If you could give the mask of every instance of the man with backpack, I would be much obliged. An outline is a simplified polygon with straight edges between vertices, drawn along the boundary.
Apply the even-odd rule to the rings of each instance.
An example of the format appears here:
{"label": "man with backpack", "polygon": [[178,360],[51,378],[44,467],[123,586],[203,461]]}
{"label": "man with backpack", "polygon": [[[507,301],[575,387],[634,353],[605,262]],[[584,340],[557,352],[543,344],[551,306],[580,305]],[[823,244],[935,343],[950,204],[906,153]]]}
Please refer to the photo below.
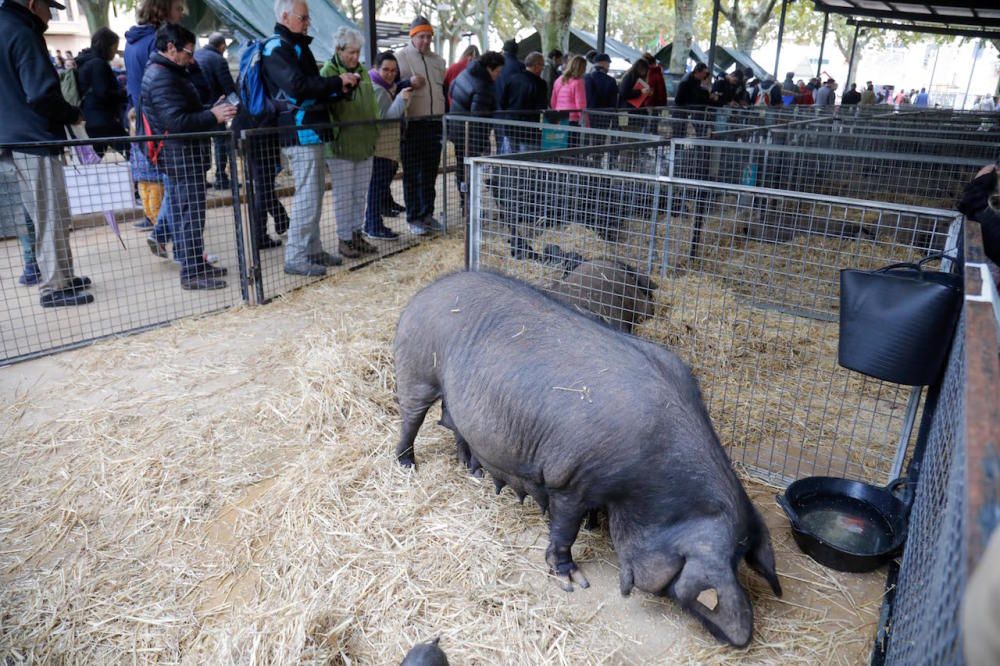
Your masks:
{"label": "man with backpack", "polygon": [[[275,7],[276,16],[275,35],[264,44],[260,61],[262,78],[273,113],[277,113],[277,126],[286,130],[280,134],[282,152],[288,160],[296,185],[285,253],[284,271],[288,274],[319,277],[326,274],[326,267],[342,264],[342,257],[325,252],[321,243],[319,226],[325,186],[324,144],[333,140],[329,119],[328,104],[350,93],[358,85],[359,75],[345,72],[339,76],[323,77],[309,46],[313,39],[307,34],[310,23],[309,6],[304,0],[278,0]],[[321,129],[312,125],[328,125]]]}
{"label": "man with backpack", "polygon": [[[208,97],[213,102],[234,92],[236,87],[229,69],[229,65],[224,55],[227,48],[225,36],[216,31],[209,36],[208,44],[195,52],[195,59],[200,68],[209,92]],[[227,173],[228,157],[228,142],[216,137],[213,142],[215,169],[214,189],[227,190],[232,186]],[[215,128],[224,132],[225,125]]]}
{"label": "man with backpack", "polygon": [[69,240],[70,208],[60,146],[40,147],[19,144],[65,140],[65,125],[77,123],[81,112],[62,97],[59,79],[50,59],[43,35],[52,17],[51,9],[66,9],[54,0],[6,0],[0,8],[0,51],[6,55],[0,59],[0,87],[7,93],[0,110],[0,171],[16,174],[20,193],[20,201],[2,201],[0,205],[13,207],[20,216],[22,203],[35,227],[35,249],[40,275],[39,285],[42,307],[76,306],[93,302],[94,296],[84,290],[91,284],[90,278],[73,275],[73,260]]}

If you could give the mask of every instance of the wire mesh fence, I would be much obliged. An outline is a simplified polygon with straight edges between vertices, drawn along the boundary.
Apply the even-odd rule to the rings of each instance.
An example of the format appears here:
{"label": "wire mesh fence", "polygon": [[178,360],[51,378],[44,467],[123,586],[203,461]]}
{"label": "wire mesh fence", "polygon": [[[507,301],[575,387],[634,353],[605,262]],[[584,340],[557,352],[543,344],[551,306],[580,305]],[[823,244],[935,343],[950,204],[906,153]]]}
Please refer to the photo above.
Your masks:
{"label": "wire mesh fence", "polygon": [[[102,157],[83,141],[15,146],[0,163],[1,219],[5,221],[0,259],[0,280],[5,285],[0,325],[2,344],[0,360],[19,359],[101,337],[153,326],[181,317],[215,311],[243,301],[238,220],[231,205],[232,192],[209,190],[206,176],[211,170],[212,141],[219,141],[222,150],[231,155],[233,148],[230,133],[115,140]],[[159,150],[160,169],[144,169],[130,166],[151,150]]]}
{"label": "wire mesh fence", "polygon": [[667,175],[688,179],[707,180],[836,196],[938,208],[953,208],[964,187],[982,166],[981,160],[942,156],[930,161],[916,154],[892,154],[825,149],[821,153],[810,148],[742,142],[716,142],[684,139],[672,142],[669,151]]}
{"label": "wire mesh fence", "polygon": [[1000,144],[978,140],[974,141],[951,140],[913,136],[884,135],[874,131],[857,132],[847,134],[835,131],[821,131],[814,128],[776,128],[770,131],[775,143],[782,145],[794,145],[821,150],[827,149],[877,153],[922,155],[926,158],[946,156],[981,160],[986,163],[1000,159]]}
{"label": "wire mesh fence", "polygon": [[709,409],[733,460],[767,481],[782,482],[814,473],[885,482],[911,438],[907,425],[915,408],[910,388],[883,383],[842,369],[836,363],[839,269],[849,267],[873,269],[893,262],[913,260],[945,247],[948,228],[957,217],[947,212],[809,195],[741,186],[658,178],[643,173],[594,169],[594,162],[615,162],[615,153],[636,148],[619,146],[474,160],[471,179],[469,267],[501,270],[559,294],[578,306],[591,308],[615,326],[669,346],[694,368],[703,384]]}
{"label": "wire mesh fence", "polygon": [[[244,131],[241,136],[240,152],[246,189],[245,204],[247,255],[257,291],[256,300],[263,302],[324,277],[335,266],[351,267],[401,251],[443,230],[443,224],[435,216],[435,191],[441,187],[437,163],[423,164],[426,156],[440,156],[439,118],[425,124],[421,121],[405,129],[398,119],[317,126],[297,130],[314,132],[319,140],[305,144],[285,130],[271,128]],[[409,169],[400,174],[400,162],[409,157]],[[425,132],[438,129],[438,142]]]}
{"label": "wire mesh fence", "polygon": [[560,150],[577,147],[648,141],[657,137],[616,129],[619,114],[609,113],[602,115],[597,128],[585,126],[588,121],[586,111],[540,112],[516,112],[504,111],[491,117],[471,115],[448,114],[443,121],[443,133],[447,143],[444,153],[442,172],[446,178],[440,188],[444,202],[444,218],[448,221],[465,220],[467,160],[479,156]]}
{"label": "wire mesh fence", "polygon": [[964,395],[966,383],[964,356],[965,350],[965,320],[963,316],[958,327],[939,395],[935,401],[928,439],[920,468],[913,507],[910,512],[908,534],[896,585],[890,624],[879,635],[888,645],[876,645],[876,653],[885,648],[885,663],[902,665],[917,664],[951,665],[961,663],[959,608],[967,575],[964,530],[966,502],[965,448],[963,435]]}

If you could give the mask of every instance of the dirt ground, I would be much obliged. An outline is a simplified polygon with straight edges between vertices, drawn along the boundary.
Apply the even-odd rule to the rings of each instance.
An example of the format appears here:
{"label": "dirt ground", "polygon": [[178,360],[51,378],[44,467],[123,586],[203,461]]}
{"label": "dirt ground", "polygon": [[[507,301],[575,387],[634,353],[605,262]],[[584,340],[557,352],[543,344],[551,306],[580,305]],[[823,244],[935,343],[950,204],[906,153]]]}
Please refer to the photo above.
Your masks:
{"label": "dirt ground", "polygon": [[743,575],[755,605],[755,639],[746,651],[723,647],[670,601],[639,593],[623,599],[618,592],[616,560],[606,529],[582,533],[573,551],[593,586],[566,594],[546,575],[546,522],[530,500],[522,507],[508,490],[496,498],[491,481],[470,478],[456,465],[450,433],[427,420],[417,444],[419,469],[408,473],[393,462],[396,425],[390,344],[398,314],[418,287],[462,263],[462,241],[446,240],[421,246],[356,272],[341,273],[262,308],[243,307],[0,370],[0,658],[6,663],[291,663],[396,664],[412,644],[438,635],[453,664],[867,663],[884,585],[884,569],[864,576],[825,571],[798,552],[769,486],[747,485],[772,531],[784,597],[777,600],[760,579]]}

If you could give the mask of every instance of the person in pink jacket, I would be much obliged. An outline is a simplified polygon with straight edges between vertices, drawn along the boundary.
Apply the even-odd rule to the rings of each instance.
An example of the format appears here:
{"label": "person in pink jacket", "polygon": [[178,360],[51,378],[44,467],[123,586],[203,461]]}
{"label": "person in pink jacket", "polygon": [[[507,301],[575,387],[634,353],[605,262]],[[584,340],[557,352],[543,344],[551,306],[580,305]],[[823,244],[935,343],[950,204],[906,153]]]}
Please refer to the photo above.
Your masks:
{"label": "person in pink jacket", "polygon": [[581,116],[579,110],[587,107],[584,77],[587,62],[583,56],[574,56],[570,61],[563,74],[554,81],[550,103],[552,109],[559,111],[572,111],[568,116],[571,125],[579,125]]}

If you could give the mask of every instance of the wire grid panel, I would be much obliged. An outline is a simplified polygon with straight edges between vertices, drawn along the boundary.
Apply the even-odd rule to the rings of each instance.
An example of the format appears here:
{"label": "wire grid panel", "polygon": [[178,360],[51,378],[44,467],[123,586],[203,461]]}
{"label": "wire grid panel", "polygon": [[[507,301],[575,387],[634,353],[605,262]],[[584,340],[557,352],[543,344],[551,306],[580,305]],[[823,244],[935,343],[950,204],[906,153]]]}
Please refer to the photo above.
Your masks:
{"label": "wire grid panel", "polygon": [[888,635],[886,664],[904,666],[912,664],[949,665],[962,663],[959,618],[961,598],[967,578],[965,525],[966,505],[965,445],[963,431],[965,376],[964,347],[965,329],[963,315],[956,332],[940,394],[935,410],[909,521],[908,534],[897,583]]}
{"label": "wire grid panel", "polygon": [[[576,305],[593,309],[610,323],[667,346],[689,363],[701,380],[709,410],[733,460],[764,480],[780,483],[810,475],[825,474],[878,482],[886,481],[903,431],[909,387],[887,384],[840,368],[836,363],[840,268],[872,269],[894,262],[915,260],[944,245],[951,214],[941,211],[898,210],[883,204],[833,199],[821,202],[800,194],[709,183],[689,182],[564,164],[571,156],[561,154],[563,165],[516,159],[476,160],[472,175],[470,267],[496,269],[536,284]],[[853,231],[861,223],[872,231],[863,235]],[[931,230],[916,237],[913,228]]]}
{"label": "wire grid panel", "polygon": [[[15,151],[0,167],[0,280],[5,285],[0,323],[0,362],[10,362],[107,336],[157,325],[179,318],[219,310],[241,302],[240,247],[230,184],[218,190],[210,186],[215,177],[214,152],[231,158],[233,148],[229,132],[165,139],[158,167],[131,168],[128,155],[146,152],[158,139],[120,138],[102,146],[81,141],[29,146],[33,150],[55,153],[44,157]],[[183,280],[185,265],[189,276],[199,278],[201,284]],[[154,229],[141,228],[148,220],[157,224]]]}
{"label": "wire grid panel", "polygon": [[977,141],[960,141],[901,136],[883,135],[872,132],[847,134],[836,132],[822,132],[812,128],[800,128],[778,128],[771,131],[774,142],[783,145],[794,145],[812,148],[818,150],[830,149],[872,153],[879,152],[894,154],[915,154],[930,158],[939,156],[958,157],[983,160],[985,162],[996,161],[1000,154],[1000,144]]}
{"label": "wire grid panel", "polygon": [[410,137],[397,120],[315,126],[308,128],[325,142],[301,145],[284,131],[273,129],[249,130],[241,134],[241,152],[246,189],[244,217],[256,300],[262,303],[316,281],[336,270],[348,269],[403,250],[444,230],[440,214],[445,202],[438,195],[444,184],[439,169],[441,150],[440,120],[410,122]]}
{"label": "wire grid panel", "polygon": [[973,141],[973,142],[1000,143],[1000,133],[983,129],[981,125],[965,123],[955,125],[937,122],[931,122],[927,124],[906,123],[900,124],[885,121],[875,122],[853,122],[848,121],[840,124],[841,129],[846,133],[863,133],[906,137],[918,139],[922,138],[940,140]]}
{"label": "wire grid panel", "polygon": [[829,149],[818,152],[810,148],[766,144],[681,140],[673,143],[670,152],[668,175],[689,179],[707,180],[852,198],[938,208],[952,208],[981,165],[981,161],[952,157],[939,157],[931,161],[917,155],[859,152]]}
{"label": "wire grid panel", "polygon": [[[471,115],[449,114],[443,118],[444,134],[447,141],[444,157],[443,171],[446,177],[440,190],[444,203],[444,217],[450,224],[459,219],[464,222],[468,189],[465,184],[467,160],[476,157],[542,151],[556,151],[582,147],[654,140],[655,136],[621,130],[618,126],[618,114],[608,114],[605,127],[594,128],[576,125],[559,124],[552,113],[503,111],[491,117]],[[568,122],[569,112],[558,112]]]}

